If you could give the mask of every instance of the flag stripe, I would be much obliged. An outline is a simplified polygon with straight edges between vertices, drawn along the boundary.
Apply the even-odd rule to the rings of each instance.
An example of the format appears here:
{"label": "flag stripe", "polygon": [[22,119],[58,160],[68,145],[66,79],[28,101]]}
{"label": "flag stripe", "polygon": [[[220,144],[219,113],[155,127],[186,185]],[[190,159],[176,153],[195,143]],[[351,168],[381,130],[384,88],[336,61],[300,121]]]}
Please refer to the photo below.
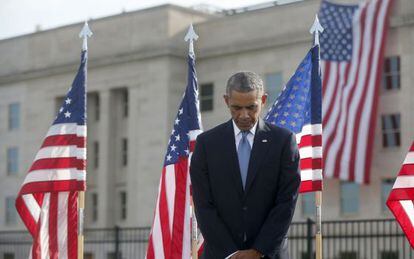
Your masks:
{"label": "flag stripe", "polygon": [[185,207],[186,191],[188,176],[188,158],[180,158],[178,163],[174,165],[176,173],[176,183],[175,206],[174,210],[175,212],[173,225],[171,254],[172,258],[181,258],[182,256],[183,241],[184,227],[185,214],[188,213],[188,208]]}
{"label": "flag stripe", "polygon": [[50,127],[47,133],[46,138],[47,139],[48,137],[58,135],[58,136],[65,135],[76,135],[79,137],[86,137],[87,129],[86,131],[86,126],[82,125],[78,125],[77,123],[58,123],[60,124],[55,124]]}
{"label": "flag stripe", "polygon": [[33,171],[27,174],[27,175],[23,183],[25,185],[29,183],[39,182],[54,181],[65,181],[72,180],[81,181],[86,181],[86,171],[84,170],[80,170],[68,168],[63,168],[65,169],[59,169],[39,170]]}
{"label": "flag stripe", "polygon": [[414,152],[413,152],[414,150],[409,150],[412,151],[408,153],[403,163],[406,164],[414,164]]}
{"label": "flag stripe", "polygon": [[411,175],[411,171],[412,173],[414,170],[414,164],[404,164],[401,169],[399,173],[399,175]]}
{"label": "flag stripe", "polygon": [[18,196],[16,200],[16,207],[19,207],[20,209],[19,213],[26,227],[32,236],[36,235],[37,229],[37,223],[40,216],[40,209],[37,203],[34,199],[32,194],[28,194],[26,195]]}
{"label": "flag stripe", "polygon": [[162,232],[162,236],[164,247],[163,245],[165,259],[170,257],[171,233],[170,225],[169,220],[168,206],[166,190],[166,173],[165,168],[162,173],[162,182],[160,196],[159,212],[160,218],[160,224]]}
{"label": "flag stripe", "polygon": [[320,170],[301,170],[301,180],[304,181],[318,180],[322,180],[322,169],[318,169]]}
{"label": "flag stripe", "polygon": [[393,188],[389,195],[388,200],[394,201],[403,200],[409,200],[413,199],[414,195],[414,188]]}
{"label": "flag stripe", "polygon": [[322,146],[322,136],[320,135],[313,135],[315,136],[309,135],[304,135],[303,137],[302,135],[299,145],[299,147],[314,146]]}
{"label": "flag stripe", "polygon": [[74,191],[70,191],[72,192],[69,192],[67,212],[68,221],[67,230],[67,244],[68,258],[72,259],[73,258],[77,259],[78,247],[78,192]]}
{"label": "flag stripe", "polygon": [[57,231],[58,225],[57,217],[58,211],[58,193],[54,192],[50,194],[50,204],[48,216],[49,218],[49,228],[48,226],[49,234],[49,251],[50,259],[57,259],[58,257],[58,235]]}
{"label": "flag stripe", "polygon": [[300,160],[300,166],[301,170],[314,169],[322,169],[323,167],[322,158],[304,158]]}
{"label": "flag stripe", "polygon": [[86,162],[85,160],[81,160],[74,157],[66,157],[64,158],[47,158],[41,159],[34,161],[29,171],[30,172],[38,170],[53,169],[74,168],[72,169],[82,170],[82,171],[86,170]]}
{"label": "flag stripe", "polygon": [[312,192],[316,190],[321,190],[322,188],[322,181],[301,181],[301,183],[299,191],[301,193]]}
{"label": "flag stripe", "polygon": [[42,144],[41,148],[52,146],[75,146],[81,148],[85,148],[85,141],[86,141],[85,137],[79,136],[75,134],[69,134],[65,135],[54,135],[46,137]]}
{"label": "flag stripe", "polygon": [[69,196],[69,192],[60,192],[58,196],[58,213],[57,217],[58,227],[57,237],[58,239],[58,243],[59,259],[67,259],[68,257],[68,247],[67,242],[68,236],[67,238],[68,228],[68,208],[69,204],[68,202]]}
{"label": "flag stripe", "polygon": [[414,188],[414,175],[400,175],[396,180],[394,184],[393,188]]}
{"label": "flag stripe", "polygon": [[49,147],[42,148],[39,150],[36,156],[35,160],[45,159],[50,158],[67,158],[72,157],[80,159],[86,160],[86,149],[84,148],[79,148],[75,146],[47,146]]}
{"label": "flag stripe", "polygon": [[40,244],[39,242],[41,258],[44,259],[48,259],[50,255],[49,252],[49,230],[48,232],[49,226],[49,215],[48,215],[50,208],[50,193],[46,193],[43,199],[42,210],[40,218],[40,231],[39,229]]}
{"label": "flag stripe", "polygon": [[46,181],[40,182],[40,181],[28,183],[22,186],[20,192],[20,194],[26,194],[40,192],[46,192],[50,191],[52,192],[57,191],[57,192],[61,191],[74,190],[85,189],[86,187],[86,182],[82,181],[74,180],[60,180],[58,181],[53,181],[53,183],[50,181]]}

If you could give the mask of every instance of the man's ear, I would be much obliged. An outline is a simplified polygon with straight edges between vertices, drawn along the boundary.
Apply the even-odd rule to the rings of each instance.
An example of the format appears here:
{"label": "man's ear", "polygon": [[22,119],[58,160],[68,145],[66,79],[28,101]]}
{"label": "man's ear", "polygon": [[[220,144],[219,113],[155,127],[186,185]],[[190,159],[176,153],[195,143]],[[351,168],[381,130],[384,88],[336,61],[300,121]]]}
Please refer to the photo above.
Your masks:
{"label": "man's ear", "polygon": [[262,105],[264,106],[266,104],[268,95],[266,94],[268,93],[264,93],[261,98]]}
{"label": "man's ear", "polygon": [[229,96],[226,94],[224,94],[223,97],[225,102],[228,107],[229,105]]}

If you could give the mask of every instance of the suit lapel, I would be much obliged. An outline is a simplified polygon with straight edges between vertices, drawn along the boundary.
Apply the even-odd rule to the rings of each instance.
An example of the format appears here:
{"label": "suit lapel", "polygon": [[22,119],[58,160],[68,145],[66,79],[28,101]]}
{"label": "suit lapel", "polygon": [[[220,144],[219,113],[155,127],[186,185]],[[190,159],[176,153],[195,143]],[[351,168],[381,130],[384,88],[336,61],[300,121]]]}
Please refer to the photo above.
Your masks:
{"label": "suit lapel", "polygon": [[223,163],[230,173],[233,179],[233,183],[240,197],[243,197],[243,188],[240,171],[237,154],[235,140],[233,124],[231,119],[227,124],[226,131],[224,135],[223,143],[225,145],[222,145],[224,150],[223,154],[224,154],[223,158],[227,158],[228,159],[223,159],[224,163]]}
{"label": "suit lapel", "polygon": [[268,128],[262,119],[259,119],[254,139],[253,146],[250,157],[248,172],[246,183],[245,193],[246,195],[252,185],[260,167],[261,163],[267,152],[270,145],[270,137],[268,133],[269,129]]}

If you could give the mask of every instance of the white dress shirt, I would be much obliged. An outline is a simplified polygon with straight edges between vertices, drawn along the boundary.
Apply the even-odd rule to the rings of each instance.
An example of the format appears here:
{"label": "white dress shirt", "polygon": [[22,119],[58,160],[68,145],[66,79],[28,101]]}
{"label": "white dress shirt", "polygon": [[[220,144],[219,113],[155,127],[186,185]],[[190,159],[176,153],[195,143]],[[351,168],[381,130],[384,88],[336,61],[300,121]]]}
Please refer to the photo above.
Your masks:
{"label": "white dress shirt", "polygon": [[[237,126],[233,119],[232,121],[234,130],[234,131],[236,147],[236,150],[238,150],[238,148],[240,141],[242,137],[241,131]],[[255,135],[257,124],[259,122],[256,122],[253,127],[249,130],[249,134],[247,135],[247,139],[250,145],[251,149],[253,148],[254,137]]]}

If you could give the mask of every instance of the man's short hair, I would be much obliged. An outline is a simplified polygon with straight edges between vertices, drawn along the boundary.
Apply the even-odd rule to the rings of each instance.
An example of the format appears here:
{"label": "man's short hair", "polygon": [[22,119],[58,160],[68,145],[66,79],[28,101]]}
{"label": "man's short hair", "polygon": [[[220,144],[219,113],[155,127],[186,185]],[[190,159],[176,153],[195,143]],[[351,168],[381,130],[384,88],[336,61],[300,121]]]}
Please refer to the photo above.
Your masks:
{"label": "man's short hair", "polygon": [[256,73],[248,71],[243,71],[234,74],[228,79],[226,89],[226,93],[229,97],[232,90],[239,92],[243,92],[243,93],[252,91],[257,90],[258,96],[258,98],[262,96],[264,92],[264,88],[262,79]]}

